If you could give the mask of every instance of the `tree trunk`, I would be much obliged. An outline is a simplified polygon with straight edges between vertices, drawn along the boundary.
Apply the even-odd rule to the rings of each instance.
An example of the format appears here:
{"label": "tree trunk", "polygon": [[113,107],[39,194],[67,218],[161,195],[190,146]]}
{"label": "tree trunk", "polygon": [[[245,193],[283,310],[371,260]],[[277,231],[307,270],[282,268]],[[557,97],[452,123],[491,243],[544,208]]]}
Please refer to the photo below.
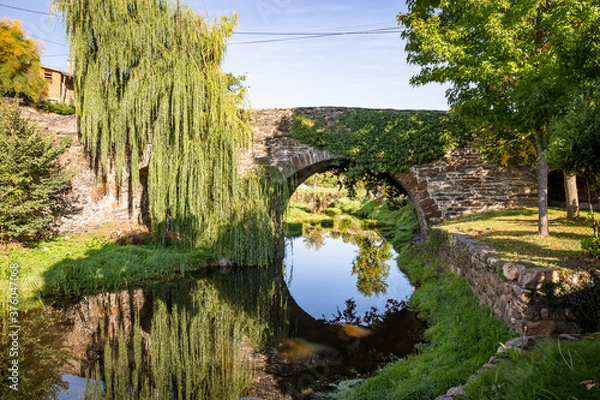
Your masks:
{"label": "tree trunk", "polygon": [[564,172],[564,182],[566,201],[567,219],[573,219],[578,218],[580,215],[579,200],[578,195],[577,182],[576,175]]}
{"label": "tree trunk", "polygon": [[543,128],[538,128],[536,131],[536,145],[538,160],[538,207],[539,211],[538,218],[538,231],[541,236],[549,236],[548,215],[548,165],[544,157],[544,148],[542,143],[543,133]]}

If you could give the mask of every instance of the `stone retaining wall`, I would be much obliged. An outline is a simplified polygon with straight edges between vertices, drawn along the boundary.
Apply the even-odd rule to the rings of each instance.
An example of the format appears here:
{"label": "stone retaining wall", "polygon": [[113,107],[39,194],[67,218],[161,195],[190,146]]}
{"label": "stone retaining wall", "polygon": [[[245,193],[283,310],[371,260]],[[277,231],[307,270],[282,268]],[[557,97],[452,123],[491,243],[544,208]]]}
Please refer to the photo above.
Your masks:
{"label": "stone retaining wall", "polygon": [[[28,118],[38,126],[43,132],[56,135],[57,140],[67,137],[71,139],[71,145],[60,158],[60,162],[65,165],[67,173],[71,174],[71,190],[67,198],[68,208],[54,223],[61,232],[74,233],[79,233],[100,227],[110,222],[121,221],[137,221],[140,215],[140,208],[141,191],[133,195],[130,208],[128,188],[126,184],[120,185],[116,183],[114,173],[109,175],[104,183],[96,175],[95,170],[79,136],[79,127],[76,116],[72,115],[65,116],[51,113],[45,113],[29,107],[21,108],[22,116]],[[123,181],[126,182],[126,176]]]}
{"label": "stone retaining wall", "polygon": [[[519,263],[507,262],[499,259],[492,248],[469,235],[456,233],[450,233],[445,253],[449,265],[452,271],[466,281],[481,304],[490,308],[494,315],[503,320],[510,329],[522,335],[579,334],[582,330],[575,314],[570,308],[557,308],[552,306],[543,289],[551,285],[565,285],[574,287],[590,280],[592,271],[577,271],[566,275],[557,269],[536,267],[525,261]],[[596,310],[597,316],[600,322],[600,310]]]}
{"label": "stone retaining wall", "polygon": [[482,159],[481,155],[472,148],[463,148],[449,153],[441,160],[412,167],[408,171],[395,176],[411,196],[412,202],[416,205],[421,225],[431,226],[463,215],[514,207],[537,206],[537,180],[534,170],[526,166],[518,165],[501,167]]}

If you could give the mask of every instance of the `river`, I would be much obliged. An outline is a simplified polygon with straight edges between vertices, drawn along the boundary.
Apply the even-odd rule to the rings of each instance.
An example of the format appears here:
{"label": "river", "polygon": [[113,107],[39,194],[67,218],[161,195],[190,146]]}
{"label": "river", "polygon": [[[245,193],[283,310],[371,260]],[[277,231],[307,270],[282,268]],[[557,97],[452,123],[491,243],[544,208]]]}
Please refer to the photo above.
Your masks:
{"label": "river", "polygon": [[60,399],[121,399],[131,396],[136,399],[235,399],[242,398],[272,399],[319,398],[315,393],[331,390],[342,379],[368,376],[385,363],[412,352],[422,333],[423,326],[405,304],[413,289],[396,264],[393,248],[371,231],[360,235],[326,233],[287,240],[286,256],[270,268],[260,269],[238,267],[231,270],[208,270],[158,285],[87,296],[74,303],[60,304],[30,312],[23,316],[21,337],[20,392],[3,392],[2,399],[30,399],[47,392]]}

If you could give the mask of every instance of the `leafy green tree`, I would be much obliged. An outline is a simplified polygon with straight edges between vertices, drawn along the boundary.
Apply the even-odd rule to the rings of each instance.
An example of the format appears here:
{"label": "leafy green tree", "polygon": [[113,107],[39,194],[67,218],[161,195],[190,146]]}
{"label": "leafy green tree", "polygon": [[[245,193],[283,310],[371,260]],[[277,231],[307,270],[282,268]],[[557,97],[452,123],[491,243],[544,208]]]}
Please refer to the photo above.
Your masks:
{"label": "leafy green tree", "polygon": [[562,117],[555,120],[551,127],[553,131],[553,139],[547,151],[547,157],[552,164],[565,171],[585,177],[588,183],[589,206],[591,213],[591,220],[594,233],[595,246],[600,255],[600,224],[595,220],[590,189],[593,183],[600,182],[600,103],[600,91],[596,86],[574,98],[566,114]]}
{"label": "leafy green tree", "polygon": [[37,128],[21,117],[17,102],[0,101],[0,242],[21,241],[30,241],[39,238],[47,229],[59,208],[62,196],[69,186],[69,181],[57,158],[64,152],[66,144],[58,145],[52,140],[41,134]]}
{"label": "leafy green tree", "polygon": [[26,98],[35,101],[41,101],[47,89],[46,81],[41,77],[40,54],[39,44],[31,38],[25,38],[25,32],[21,29],[19,21],[13,21],[6,19],[0,20],[0,96],[17,96]]}
{"label": "leafy green tree", "polygon": [[579,7],[587,8],[591,3],[583,0],[521,0],[517,2],[506,0],[408,0],[408,12],[397,15],[399,22],[406,27],[403,36],[407,41],[408,61],[423,68],[410,82],[420,85],[432,82],[449,82],[453,84],[447,92],[447,98],[453,108],[479,129],[479,148],[486,154],[501,160],[536,158],[538,167],[539,233],[548,235],[547,198],[547,182],[548,166],[544,153],[549,139],[548,124],[556,115],[560,115],[569,94],[568,86],[576,80],[576,76],[563,69],[558,61],[557,49],[572,22],[564,17]]}
{"label": "leafy green tree", "polygon": [[564,113],[554,118],[550,126],[552,137],[547,153],[547,158],[552,165],[569,173],[585,177],[588,182],[588,193],[594,237],[587,241],[587,249],[594,249],[600,255],[600,225],[595,219],[589,187],[600,180],[600,51],[600,4],[591,0],[579,0],[574,7],[568,7],[568,12],[563,12],[563,28],[558,36],[556,49],[558,56],[560,79],[564,80],[566,75],[576,78],[569,80],[569,96]]}

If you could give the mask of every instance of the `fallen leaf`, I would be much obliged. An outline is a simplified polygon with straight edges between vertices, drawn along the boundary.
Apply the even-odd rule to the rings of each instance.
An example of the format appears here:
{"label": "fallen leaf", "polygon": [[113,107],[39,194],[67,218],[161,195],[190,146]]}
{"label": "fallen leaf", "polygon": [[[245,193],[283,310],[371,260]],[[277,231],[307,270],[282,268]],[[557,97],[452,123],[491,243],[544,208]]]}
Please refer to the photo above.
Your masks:
{"label": "fallen leaf", "polygon": [[579,383],[580,386],[584,386],[589,390],[593,389],[596,385],[595,381],[593,380],[587,380]]}

